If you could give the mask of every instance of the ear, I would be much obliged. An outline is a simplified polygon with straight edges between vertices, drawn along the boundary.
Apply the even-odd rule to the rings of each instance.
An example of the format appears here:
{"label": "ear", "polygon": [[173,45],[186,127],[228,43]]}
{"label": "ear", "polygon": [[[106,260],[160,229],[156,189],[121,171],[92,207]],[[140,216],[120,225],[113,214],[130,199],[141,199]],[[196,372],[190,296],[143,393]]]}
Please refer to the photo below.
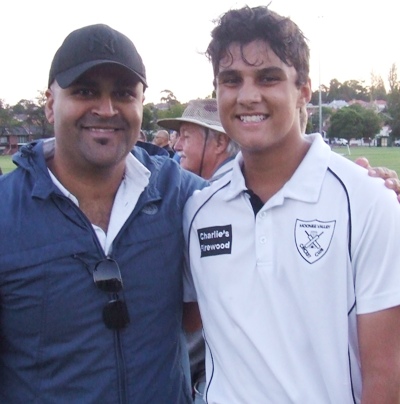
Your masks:
{"label": "ear", "polygon": [[309,78],[306,83],[302,84],[299,89],[298,107],[302,107],[308,104],[311,99],[312,94],[311,85],[311,81]]}
{"label": "ear", "polygon": [[53,124],[54,122],[54,113],[53,109],[54,105],[54,99],[53,92],[50,88],[46,90],[45,94],[46,98],[45,113],[47,119],[49,123]]}
{"label": "ear", "polygon": [[228,146],[229,142],[229,138],[226,134],[218,132],[215,134],[216,150],[217,154],[221,154],[225,152]]}

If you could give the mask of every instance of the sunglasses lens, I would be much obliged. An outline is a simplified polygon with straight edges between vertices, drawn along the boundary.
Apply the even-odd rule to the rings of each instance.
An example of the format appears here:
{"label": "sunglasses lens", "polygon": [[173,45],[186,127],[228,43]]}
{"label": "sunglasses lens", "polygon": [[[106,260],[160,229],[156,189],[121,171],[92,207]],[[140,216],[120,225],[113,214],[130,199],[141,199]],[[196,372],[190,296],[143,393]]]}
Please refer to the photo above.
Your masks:
{"label": "sunglasses lens", "polygon": [[112,300],[104,307],[103,312],[103,320],[108,329],[119,329],[123,328],[130,322],[128,310],[125,302],[120,300]]}
{"label": "sunglasses lens", "polygon": [[116,293],[122,290],[122,280],[120,271],[118,265],[114,260],[110,259],[106,259],[99,262],[95,267],[93,274],[94,281],[97,287],[101,290],[110,293]]}

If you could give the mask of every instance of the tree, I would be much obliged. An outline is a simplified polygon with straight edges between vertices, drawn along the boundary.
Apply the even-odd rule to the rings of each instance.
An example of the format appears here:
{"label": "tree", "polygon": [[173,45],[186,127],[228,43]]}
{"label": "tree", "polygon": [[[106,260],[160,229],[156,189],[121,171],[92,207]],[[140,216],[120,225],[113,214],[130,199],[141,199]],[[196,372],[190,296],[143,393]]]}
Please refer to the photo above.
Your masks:
{"label": "tree", "polygon": [[327,95],[327,102],[331,102],[335,100],[339,100],[342,99],[341,93],[340,90],[342,85],[341,84],[337,79],[332,79],[330,82],[330,83]]}
{"label": "tree", "polygon": [[19,123],[15,118],[12,107],[11,107],[2,100],[0,100],[0,122],[1,132],[4,132],[5,128],[9,128],[14,127],[19,125]]}
{"label": "tree", "polygon": [[337,111],[331,118],[331,124],[328,133],[328,137],[333,138],[333,137],[342,138],[349,140],[352,138],[358,138],[356,139],[364,138],[369,140],[375,136],[381,130],[382,121],[379,115],[375,111],[363,107],[357,104],[355,104],[349,107],[345,107]]}
{"label": "tree", "polygon": [[[321,93],[321,103],[326,103],[328,99],[328,94],[329,90],[327,86],[324,85],[320,85]],[[312,92],[312,96],[310,102],[314,105],[319,105],[319,90]]]}
{"label": "tree", "polygon": [[341,90],[342,97],[340,98],[346,101],[350,101],[354,99],[366,101],[369,101],[369,94],[368,89],[364,86],[362,82],[355,80],[349,80],[344,82],[340,90]]}
{"label": "tree", "polygon": [[142,129],[146,131],[152,132],[155,128],[155,124],[154,109],[154,105],[155,104],[152,103],[144,105],[143,110]]}
{"label": "tree", "polygon": [[370,95],[370,99],[371,101],[378,100],[385,100],[387,99],[387,95],[386,91],[382,77],[374,74],[374,72],[371,72],[371,85],[369,89]]}
{"label": "tree", "polygon": [[47,120],[45,113],[45,109],[46,99],[44,91],[38,91],[39,94],[36,98],[36,102],[29,100],[21,100],[14,106],[12,108],[14,116],[18,117],[19,122],[19,126],[24,126],[30,133],[39,138],[44,138],[53,136],[53,129],[51,124]]}
{"label": "tree", "polygon": [[[316,111],[309,115],[309,116],[306,129],[306,133],[312,133],[319,132],[320,128],[319,121],[319,111]],[[321,111],[322,119],[322,123],[324,124],[332,114],[333,113],[332,109],[324,106],[322,106]]]}
{"label": "tree", "polygon": [[352,108],[358,110],[362,118],[362,137],[369,141],[375,137],[379,133],[382,126],[382,120],[381,116],[372,109],[364,108],[362,106],[355,104],[349,108]]}
{"label": "tree", "polygon": [[186,104],[181,104],[178,102],[170,107],[169,109],[165,110],[159,110],[158,113],[158,119],[164,119],[181,117],[185,108],[186,108]]}
{"label": "tree", "polygon": [[162,91],[161,90],[161,94],[165,94],[160,98],[160,100],[162,103],[164,102],[170,105],[174,105],[174,104],[178,103],[178,102],[175,96],[172,91],[171,91],[167,89]]}
{"label": "tree", "polygon": [[41,136],[43,138],[49,137],[53,136],[54,130],[53,125],[48,122],[45,112],[45,108],[47,100],[47,98],[44,91],[38,91],[38,94],[36,98],[36,108],[33,108],[32,112],[31,121],[34,125],[40,128]]}
{"label": "tree", "polygon": [[392,129],[391,136],[394,138],[400,138],[400,83],[397,77],[397,68],[395,64],[393,64],[390,70],[388,79],[389,85],[390,90],[388,96],[388,113],[390,117],[389,123]]}
{"label": "tree", "polygon": [[329,138],[343,138],[349,140],[352,138],[362,138],[362,118],[360,114],[353,108],[349,107],[344,107],[339,110],[332,115],[329,128],[327,133]]}
{"label": "tree", "polygon": [[389,86],[389,91],[391,92],[394,90],[399,90],[400,84],[398,80],[397,69],[397,68],[396,64],[392,64],[391,68],[390,69],[388,78]]}

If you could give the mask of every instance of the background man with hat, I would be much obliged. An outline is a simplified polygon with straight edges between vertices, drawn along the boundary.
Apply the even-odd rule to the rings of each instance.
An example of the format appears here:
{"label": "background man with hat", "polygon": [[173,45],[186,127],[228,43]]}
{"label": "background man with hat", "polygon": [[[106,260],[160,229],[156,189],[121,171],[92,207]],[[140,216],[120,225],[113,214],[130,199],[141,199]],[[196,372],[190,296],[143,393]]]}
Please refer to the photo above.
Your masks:
{"label": "background man with hat", "polygon": [[[232,170],[233,160],[238,151],[238,146],[226,134],[220,122],[216,99],[198,99],[190,101],[180,118],[164,119],[157,120],[158,125],[167,129],[176,131],[179,135],[175,144],[175,152],[180,155],[180,166],[212,182]],[[202,398],[205,382],[205,356],[204,341],[201,329],[187,334],[191,371],[192,382],[195,395],[196,403],[204,402]]]}
{"label": "background man with hat", "polygon": [[182,330],[182,216],[183,206],[190,195],[205,184],[200,178],[182,169],[168,157],[151,157],[142,149],[134,148],[141,126],[144,92],[147,85],[145,67],[133,43],[124,35],[105,25],[94,25],[79,29],[68,35],[53,59],[48,82],[46,113],[48,120],[54,124],[55,138],[29,144],[13,157],[18,168],[0,179],[0,229],[0,327],[1,341],[0,364],[0,401],[4,403],[163,403],[186,404],[193,401],[182,361],[186,351]]}
{"label": "background man with hat", "polygon": [[180,166],[208,180],[213,181],[219,178],[227,172],[231,170],[232,162],[238,151],[238,146],[226,134],[220,122],[216,99],[191,100],[180,118],[164,119],[157,120],[158,125],[165,128],[179,132],[179,137],[175,145],[175,150],[180,156]]}

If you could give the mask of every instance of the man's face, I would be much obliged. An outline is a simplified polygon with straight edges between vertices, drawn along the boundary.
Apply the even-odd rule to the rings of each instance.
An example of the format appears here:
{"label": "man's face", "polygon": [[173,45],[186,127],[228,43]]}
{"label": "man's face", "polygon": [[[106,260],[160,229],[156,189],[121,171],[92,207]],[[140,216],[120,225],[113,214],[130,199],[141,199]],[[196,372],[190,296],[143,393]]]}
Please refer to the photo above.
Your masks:
{"label": "man's face", "polygon": [[143,84],[124,68],[110,64],[98,66],[88,71],[69,87],[63,90],[55,81],[47,92],[46,115],[50,123],[54,124],[56,143],[55,159],[62,161],[68,166],[85,169],[108,169],[113,166],[123,164],[126,156],[132,149],[137,139],[141,124],[144,98],[143,91]]}
{"label": "man's face", "polygon": [[[227,54],[232,55],[232,59],[225,57],[220,62],[218,75],[216,79],[218,107],[222,124],[229,136],[239,144],[243,152],[258,153],[275,146],[290,147],[293,141],[300,137],[299,118],[299,107],[307,103],[311,94],[309,82],[297,88],[296,83],[297,75],[296,70],[282,62],[265,41],[258,40],[245,45],[242,52],[239,44],[233,43],[229,46]],[[248,64],[243,59],[248,60]]]}
{"label": "man's face", "polygon": [[169,146],[172,148],[174,148],[176,141],[177,143],[178,137],[178,132],[174,131],[170,134],[169,139]]}
{"label": "man's face", "polygon": [[169,136],[167,131],[161,130],[163,131],[158,131],[155,135],[153,139],[153,144],[158,145],[156,146],[162,147],[167,146],[169,142]]}
{"label": "man's face", "polygon": [[[205,129],[197,124],[183,122],[180,127],[180,135],[175,145],[175,150],[181,155],[180,163],[181,167],[199,175],[201,168],[204,170],[201,174],[204,178],[204,171],[207,167],[208,160],[212,157],[208,149],[211,147],[210,142],[205,145]],[[202,160],[203,152],[204,151],[203,166],[201,167]],[[204,150],[205,146],[206,150]]]}

